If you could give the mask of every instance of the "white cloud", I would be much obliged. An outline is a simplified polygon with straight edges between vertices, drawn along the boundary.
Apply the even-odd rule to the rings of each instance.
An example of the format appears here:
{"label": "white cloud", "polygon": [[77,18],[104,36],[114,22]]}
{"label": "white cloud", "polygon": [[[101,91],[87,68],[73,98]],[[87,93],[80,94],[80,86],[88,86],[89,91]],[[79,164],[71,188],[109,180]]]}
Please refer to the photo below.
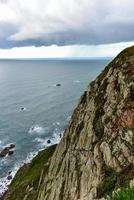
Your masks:
{"label": "white cloud", "polygon": [[16,27],[15,32],[7,38],[11,41],[19,41],[31,39],[42,39],[47,42],[48,40],[50,44],[59,43],[66,43],[70,44],[73,40],[75,44],[99,44],[126,41],[132,41],[134,33],[133,26],[134,28],[134,14],[133,10],[134,6],[134,1],[130,0],[113,0],[109,1],[105,0],[41,0],[0,0],[0,23],[9,23]]}
{"label": "white cloud", "polygon": [[118,43],[106,45],[98,45],[94,46],[84,45],[64,46],[58,46],[54,45],[47,47],[43,46],[39,47],[29,46],[31,47],[21,47],[9,49],[0,49],[0,58],[56,58],[79,57],[91,58],[94,57],[111,57],[115,56],[126,47],[134,45],[134,42],[128,42],[126,43]]}

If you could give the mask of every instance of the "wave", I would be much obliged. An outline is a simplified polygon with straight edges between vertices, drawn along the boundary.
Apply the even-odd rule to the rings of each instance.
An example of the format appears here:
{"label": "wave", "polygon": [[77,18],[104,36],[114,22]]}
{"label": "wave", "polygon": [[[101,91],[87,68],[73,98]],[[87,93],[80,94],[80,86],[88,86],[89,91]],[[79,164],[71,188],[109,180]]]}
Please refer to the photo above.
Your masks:
{"label": "wave", "polygon": [[47,128],[46,126],[45,128],[39,125],[34,125],[32,126],[31,126],[28,132],[28,133],[33,134],[37,133],[38,134],[42,134],[46,132]]}
{"label": "wave", "polygon": [[7,177],[4,177],[0,179],[0,199],[2,197],[7,190],[8,189],[8,185],[11,183],[11,179],[10,182]]}
{"label": "wave", "polygon": [[80,83],[82,81],[76,80],[72,81],[75,83]]}
{"label": "wave", "polygon": [[[8,172],[6,176],[1,178],[0,181],[0,199],[8,189],[8,187],[13,179],[15,175],[20,168],[22,166],[26,163],[29,163],[33,158],[34,157],[38,154],[38,151],[34,152],[36,151],[29,153],[27,154],[29,155],[27,155],[25,160],[20,162],[20,163],[15,164],[14,167],[9,171],[11,172]],[[5,162],[9,162],[5,159],[4,158]]]}
{"label": "wave", "polygon": [[69,121],[71,120],[71,116],[72,115],[68,116],[66,120]]}
{"label": "wave", "polygon": [[39,137],[38,137],[33,140],[33,141],[38,143],[40,148],[42,148],[46,146],[47,144],[47,140]]}
{"label": "wave", "polygon": [[2,148],[2,145],[3,143],[0,139],[0,148]]}
{"label": "wave", "polygon": [[[0,198],[2,197],[4,193],[8,190],[8,187],[14,177],[16,173],[19,169],[22,166],[26,163],[29,163],[33,158],[34,157],[39,153],[37,152],[47,147],[48,146],[59,143],[60,140],[63,134],[63,131],[59,131],[60,122],[56,122],[52,125],[55,125],[56,127],[53,131],[53,133],[51,137],[45,138],[45,139],[40,137],[36,137],[33,141],[33,142],[37,142],[39,145],[38,151],[34,151],[30,153],[28,153],[25,159],[25,160],[18,162],[20,163],[15,164],[13,168],[10,171],[10,175],[8,174],[4,177],[0,179]],[[47,130],[45,129],[49,130],[48,129],[38,125],[34,125],[29,129],[29,133],[31,134],[36,133],[41,134],[45,132]],[[2,160],[3,164],[3,165],[8,161],[6,157]],[[11,177],[10,181],[8,177],[9,176]],[[48,141],[49,140],[52,142],[48,143]]]}
{"label": "wave", "polygon": [[54,122],[53,125],[56,126],[54,125],[60,126],[60,122],[56,121],[58,122]]}
{"label": "wave", "polygon": [[59,129],[60,128],[56,127],[53,132],[53,133],[51,137],[44,138],[46,139],[39,137],[36,138],[32,141],[39,143],[40,148],[43,149],[41,148],[46,148],[48,146],[59,143],[63,135],[63,131],[59,131]]}

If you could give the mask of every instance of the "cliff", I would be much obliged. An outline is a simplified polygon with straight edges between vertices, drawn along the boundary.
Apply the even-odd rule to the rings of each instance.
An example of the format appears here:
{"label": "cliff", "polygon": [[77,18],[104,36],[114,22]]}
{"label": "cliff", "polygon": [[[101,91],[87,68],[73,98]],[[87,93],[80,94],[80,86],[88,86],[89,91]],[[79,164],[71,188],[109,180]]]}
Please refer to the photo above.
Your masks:
{"label": "cliff", "polygon": [[[31,173],[35,175],[30,175],[33,168],[33,164],[28,167],[20,169],[12,183],[4,200],[28,200],[32,199],[43,200],[88,200],[99,199],[109,194],[118,187],[127,187],[134,177],[134,47],[130,48],[126,49],[117,56],[89,86],[82,96],[76,109],[75,109],[68,127],[65,131],[63,137],[57,147],[44,150],[43,153],[45,160],[40,157],[39,160],[35,158],[34,163],[39,165]],[[52,149],[51,153],[46,153]],[[38,177],[34,178],[37,173]]]}

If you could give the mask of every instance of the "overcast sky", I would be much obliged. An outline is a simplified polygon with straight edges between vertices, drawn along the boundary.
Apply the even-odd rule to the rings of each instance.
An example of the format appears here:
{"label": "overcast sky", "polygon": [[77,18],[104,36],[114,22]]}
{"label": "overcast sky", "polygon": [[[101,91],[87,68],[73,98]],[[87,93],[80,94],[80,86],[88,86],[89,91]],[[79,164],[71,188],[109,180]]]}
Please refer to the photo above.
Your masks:
{"label": "overcast sky", "polygon": [[95,56],[114,56],[121,50],[126,47],[134,44],[134,0],[110,0],[112,1],[104,0],[0,0],[0,57],[59,57],[81,56],[79,57],[88,56],[92,57]]}

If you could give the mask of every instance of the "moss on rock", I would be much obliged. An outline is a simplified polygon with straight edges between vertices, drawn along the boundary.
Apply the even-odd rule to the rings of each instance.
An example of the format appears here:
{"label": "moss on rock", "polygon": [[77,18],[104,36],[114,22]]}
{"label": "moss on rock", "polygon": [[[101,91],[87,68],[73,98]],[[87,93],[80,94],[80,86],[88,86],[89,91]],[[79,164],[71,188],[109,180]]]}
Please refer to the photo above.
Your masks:
{"label": "moss on rock", "polygon": [[23,200],[25,196],[25,200],[36,200],[37,198],[38,192],[38,188],[40,180],[41,173],[43,173],[43,177],[46,174],[49,166],[49,160],[55,151],[56,145],[53,145],[42,151],[38,153],[38,155],[28,164],[26,164],[19,169],[11,184],[9,188],[9,190],[5,198],[5,200]]}

